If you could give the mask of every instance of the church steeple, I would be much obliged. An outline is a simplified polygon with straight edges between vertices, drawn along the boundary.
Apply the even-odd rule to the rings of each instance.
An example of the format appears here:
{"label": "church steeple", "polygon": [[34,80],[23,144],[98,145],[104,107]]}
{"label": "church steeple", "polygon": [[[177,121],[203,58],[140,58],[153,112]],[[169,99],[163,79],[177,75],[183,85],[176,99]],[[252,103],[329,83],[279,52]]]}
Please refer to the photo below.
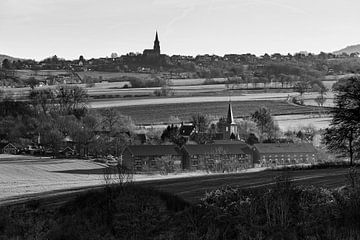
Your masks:
{"label": "church steeple", "polygon": [[160,43],[158,37],[158,32],[156,31],[155,39],[154,44],[153,50],[158,54],[160,54]]}
{"label": "church steeple", "polygon": [[238,139],[238,133],[237,124],[235,123],[232,108],[231,102],[229,99],[228,114],[227,112],[226,125],[225,138],[228,139],[234,140]]}
{"label": "church steeple", "polygon": [[229,102],[227,117],[227,123],[230,124],[234,124],[234,121],[232,107],[231,102]]}

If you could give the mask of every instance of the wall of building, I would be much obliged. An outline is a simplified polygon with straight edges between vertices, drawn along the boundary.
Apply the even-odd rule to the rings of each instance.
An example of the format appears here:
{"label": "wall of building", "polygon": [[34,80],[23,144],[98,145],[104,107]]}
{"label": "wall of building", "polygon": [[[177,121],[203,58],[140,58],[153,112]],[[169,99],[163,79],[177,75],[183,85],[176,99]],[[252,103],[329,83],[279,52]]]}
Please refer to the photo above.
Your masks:
{"label": "wall of building", "polygon": [[314,153],[304,153],[298,152],[300,153],[273,153],[263,154],[259,153],[258,155],[259,157],[259,161],[258,161],[260,165],[265,167],[270,166],[282,165],[299,164],[303,163],[304,164],[312,164],[316,162],[316,154]]}
{"label": "wall of building", "polygon": [[168,172],[177,171],[182,169],[182,163],[183,157],[181,156],[167,156],[169,155],[161,156],[133,156],[126,150],[123,154],[122,160],[124,165],[132,169],[137,172],[154,172],[158,171],[165,170]]}
{"label": "wall of building", "polygon": [[220,155],[188,155],[187,158],[188,166],[189,170],[204,170],[214,172],[235,172],[244,169],[250,168],[253,166],[252,161],[251,155],[245,154],[224,154]]}

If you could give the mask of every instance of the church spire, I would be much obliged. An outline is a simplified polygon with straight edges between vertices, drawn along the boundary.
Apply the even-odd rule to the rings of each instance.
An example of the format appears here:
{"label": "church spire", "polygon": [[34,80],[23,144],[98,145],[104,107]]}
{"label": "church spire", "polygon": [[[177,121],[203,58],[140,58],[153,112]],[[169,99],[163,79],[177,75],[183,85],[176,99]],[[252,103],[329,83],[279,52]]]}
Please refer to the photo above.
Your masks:
{"label": "church spire", "polygon": [[156,30],[155,42],[159,42],[158,37],[158,32]]}
{"label": "church spire", "polygon": [[160,54],[160,44],[158,36],[158,32],[156,31],[155,39],[154,44],[153,50],[158,54]]}
{"label": "church spire", "polygon": [[232,107],[231,102],[229,102],[228,112],[227,117],[227,123],[230,124],[234,124],[234,121]]}

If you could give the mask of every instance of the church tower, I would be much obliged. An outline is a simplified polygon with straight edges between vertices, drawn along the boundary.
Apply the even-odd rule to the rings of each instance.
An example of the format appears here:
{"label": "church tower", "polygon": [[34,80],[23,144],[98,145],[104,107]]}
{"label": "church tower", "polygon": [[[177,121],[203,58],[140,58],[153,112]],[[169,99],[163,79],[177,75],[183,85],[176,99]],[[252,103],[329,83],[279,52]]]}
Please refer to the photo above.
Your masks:
{"label": "church tower", "polygon": [[226,124],[225,135],[226,139],[230,139],[235,140],[238,138],[238,131],[236,123],[234,121],[232,107],[231,102],[229,102],[228,112],[227,115]]}
{"label": "church tower", "polygon": [[154,53],[161,55],[160,54],[160,43],[158,38],[158,34],[156,30],[156,34],[154,44],[154,48],[153,46]]}

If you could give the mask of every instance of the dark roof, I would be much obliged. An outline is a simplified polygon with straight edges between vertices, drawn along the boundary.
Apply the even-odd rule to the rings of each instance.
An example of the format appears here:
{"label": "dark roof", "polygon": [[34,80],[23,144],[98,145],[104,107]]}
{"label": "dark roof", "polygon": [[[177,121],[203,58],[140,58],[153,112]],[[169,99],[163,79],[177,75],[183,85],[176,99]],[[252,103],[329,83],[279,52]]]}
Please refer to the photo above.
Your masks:
{"label": "dark roof", "polygon": [[223,151],[228,154],[244,154],[246,153],[244,149],[243,145],[235,144],[199,144],[197,145],[186,145],[182,148],[190,155],[203,155],[208,154],[215,153],[218,151]]}
{"label": "dark roof", "polygon": [[238,140],[214,140],[214,143],[217,144],[236,144],[245,145],[247,144],[243,142]]}
{"label": "dark roof", "polygon": [[236,145],[244,151],[245,153],[252,154],[252,151],[249,145],[244,142],[237,140],[214,140],[214,144],[223,144]]}
{"label": "dark roof", "polygon": [[0,143],[0,149],[4,149],[6,147],[8,148],[9,147],[17,149],[22,147],[22,145],[15,143]]}
{"label": "dark roof", "polygon": [[176,145],[129,145],[126,149],[130,151],[134,156],[160,156],[171,155],[175,156],[177,155],[181,155]]}
{"label": "dark roof", "polygon": [[195,126],[193,125],[181,125],[180,130],[179,128],[180,135],[185,136],[190,136],[193,131],[195,128]]}
{"label": "dark roof", "polygon": [[136,134],[134,137],[134,139],[140,141],[141,143],[145,143],[147,139],[146,134]]}
{"label": "dark roof", "polygon": [[254,146],[259,152],[260,153],[312,153],[316,151],[316,150],[312,144],[310,143],[265,143],[261,144],[254,144]]}

